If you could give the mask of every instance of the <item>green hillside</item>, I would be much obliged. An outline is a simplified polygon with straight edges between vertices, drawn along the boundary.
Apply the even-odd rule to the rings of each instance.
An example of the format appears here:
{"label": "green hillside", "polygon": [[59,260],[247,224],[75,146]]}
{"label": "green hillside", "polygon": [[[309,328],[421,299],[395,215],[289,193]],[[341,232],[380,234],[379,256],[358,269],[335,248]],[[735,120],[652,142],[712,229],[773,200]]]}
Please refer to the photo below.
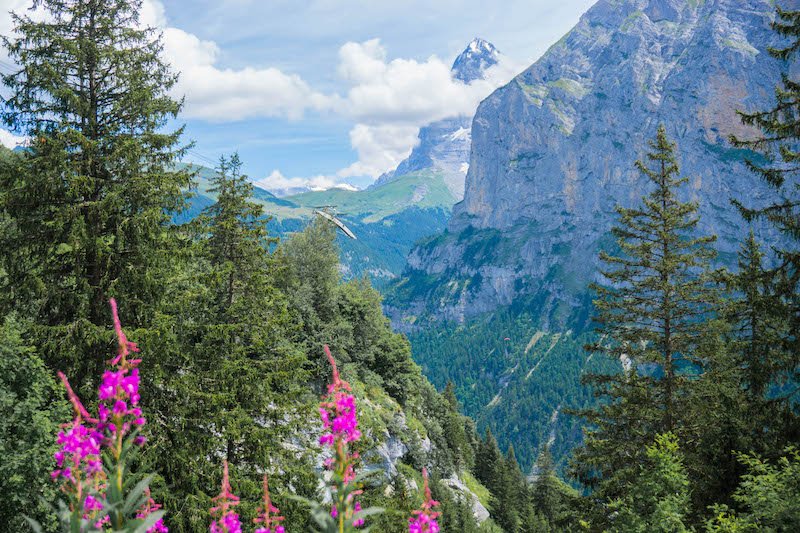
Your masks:
{"label": "green hillside", "polygon": [[416,172],[401,177],[377,188],[360,191],[351,191],[340,189],[310,192],[288,197],[286,198],[299,206],[307,208],[325,205],[335,205],[338,211],[347,215],[360,218],[364,223],[373,223],[400,212],[412,206],[422,209],[433,209],[444,208],[448,210],[458,201],[447,187],[442,174],[434,172]]}
{"label": "green hillside", "polygon": [[448,323],[414,332],[409,335],[415,359],[435,386],[440,389],[451,381],[466,414],[476,420],[480,432],[490,428],[503,450],[512,443],[523,471],[529,472],[547,443],[558,466],[563,468],[571,450],[581,439],[581,421],[565,412],[570,409],[586,408],[594,403],[590,386],[581,384],[581,377],[585,372],[614,371],[614,366],[605,358],[593,357],[583,349],[592,336],[571,331],[557,332],[543,331],[531,314],[515,309],[508,308],[471,320],[464,324]]}
{"label": "green hillside", "polygon": [[[400,274],[405,266],[405,260],[414,243],[444,230],[456,199],[447,187],[440,173],[414,172],[376,188],[360,191],[337,189],[309,192],[282,198],[277,197],[265,189],[254,187],[254,200],[263,206],[265,214],[271,216],[270,230],[280,237],[303,229],[314,216],[314,210],[321,206],[333,206],[336,213],[353,231],[358,239],[354,241],[340,234],[339,241],[344,275],[348,278],[369,275],[377,285],[382,285]],[[176,222],[184,222],[193,218],[203,209],[215,201],[215,194],[210,191],[210,180],[215,171],[206,167],[188,165],[195,173],[194,195],[187,210],[175,218]]]}

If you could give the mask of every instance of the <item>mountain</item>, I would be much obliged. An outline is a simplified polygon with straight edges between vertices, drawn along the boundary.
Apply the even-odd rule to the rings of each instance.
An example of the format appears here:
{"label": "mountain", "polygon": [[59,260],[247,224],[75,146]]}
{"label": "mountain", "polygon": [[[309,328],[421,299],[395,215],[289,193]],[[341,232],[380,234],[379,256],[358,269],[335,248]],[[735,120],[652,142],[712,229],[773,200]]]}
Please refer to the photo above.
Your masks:
{"label": "mountain", "polygon": [[[549,443],[556,461],[562,466],[571,447],[581,440],[580,421],[564,414],[565,409],[585,407],[595,401],[579,377],[588,370],[614,370],[612,362],[586,353],[582,346],[590,340],[591,295],[586,286],[597,277],[599,250],[615,250],[609,230],[616,219],[615,205],[632,206],[647,192],[648,183],[633,166],[642,157],[661,122],[676,145],[682,172],[689,179],[684,196],[700,203],[700,232],[717,234],[721,264],[732,264],[747,226],[730,202],[733,197],[758,204],[772,195],[746,167],[743,159],[757,155],[730,147],[729,134],[750,137],[758,134],[740,123],[736,109],[753,110],[771,107],[781,66],[765,52],[777,40],[770,27],[775,12],[772,0],[600,0],[582,17],[576,26],[530,67],[481,103],[473,121],[471,162],[463,201],[456,205],[446,231],[415,246],[402,277],[388,288],[386,308],[396,328],[408,331],[416,361],[439,388],[450,379],[466,413],[476,418],[480,431],[490,427],[503,447],[513,444],[521,465],[528,470],[545,443]],[[767,243],[778,238],[763,227],[754,228]]]}
{"label": "mountain", "polygon": [[464,51],[458,56],[454,62],[451,70],[454,78],[468,84],[478,79],[483,79],[486,71],[488,68],[497,64],[500,56],[499,50],[491,43],[481,38],[476,37],[472,40]]}
{"label": "mountain", "polygon": [[[378,187],[409,173],[423,171],[441,172],[452,193],[461,201],[464,194],[464,180],[469,164],[472,116],[449,117],[432,123],[420,129],[418,143],[407,158],[400,163],[397,168],[380,176],[371,187]],[[455,60],[451,69],[452,77],[466,84],[484,78],[487,69],[497,64],[501,53],[489,42],[476,37]]]}
{"label": "mountain", "polygon": [[393,296],[395,323],[407,326],[419,318],[460,321],[503,306],[534,306],[542,327],[559,329],[586,318],[589,299],[585,286],[596,276],[598,250],[612,245],[608,230],[615,220],[614,205],[632,206],[645,194],[647,182],[633,166],[642,156],[659,123],[665,123],[670,138],[677,142],[682,172],[691,179],[686,194],[701,205],[701,232],[718,234],[722,262],[730,262],[746,229],[730,198],[745,198],[756,203],[770,194],[744,165],[745,151],[733,149],[727,141],[729,135],[752,136],[758,133],[742,125],[735,110],[769,107],[780,65],[765,52],[776,36],[769,26],[775,11],[771,0],[600,0],[583,16],[575,27],[530,67],[482,102],[473,121],[471,162],[463,201],[456,205],[446,232],[414,248],[407,269]]}
{"label": "mountain", "polygon": [[[271,217],[268,227],[273,234],[282,237],[301,229],[315,216],[314,211],[321,206],[333,206],[337,216],[358,236],[356,241],[339,234],[343,275],[348,279],[368,274],[376,285],[383,285],[400,274],[404,268],[407,255],[414,243],[443,231],[450,216],[452,206],[458,199],[451,191],[441,173],[433,171],[419,171],[409,173],[383,186],[362,191],[337,188],[321,191],[312,191],[281,198],[262,188],[254,185],[253,194],[254,200],[263,206],[265,214]],[[174,219],[178,224],[190,220],[216,201],[216,195],[209,190],[215,171],[205,167],[192,165],[196,183],[188,208]]]}

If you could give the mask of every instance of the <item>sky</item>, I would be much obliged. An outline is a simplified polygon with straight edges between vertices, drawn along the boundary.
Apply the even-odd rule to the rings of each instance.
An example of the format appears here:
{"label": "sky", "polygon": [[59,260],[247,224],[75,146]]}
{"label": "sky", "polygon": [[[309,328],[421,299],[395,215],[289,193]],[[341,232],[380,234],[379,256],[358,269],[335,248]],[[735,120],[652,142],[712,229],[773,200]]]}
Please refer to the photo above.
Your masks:
{"label": "sky", "polygon": [[[251,179],[265,186],[327,188],[344,182],[363,187],[398,164],[413,149],[420,126],[448,116],[472,115],[480,101],[526,68],[573,26],[595,0],[505,0],[498,2],[471,0],[265,0],[143,0],[140,23],[158,27],[163,33],[165,59],[181,74],[174,95],[186,97],[179,124],[186,124],[186,138],[195,142],[188,159],[210,167],[220,156],[238,152]],[[487,73],[487,78],[467,85],[453,80],[448,72],[453,61],[475,36],[491,41],[502,52],[502,60]],[[26,10],[32,0],[0,0],[0,34],[8,35],[13,28],[8,12]],[[10,146],[22,140],[14,133],[0,130],[0,142]],[[9,68],[7,55],[0,51],[0,68]]]}

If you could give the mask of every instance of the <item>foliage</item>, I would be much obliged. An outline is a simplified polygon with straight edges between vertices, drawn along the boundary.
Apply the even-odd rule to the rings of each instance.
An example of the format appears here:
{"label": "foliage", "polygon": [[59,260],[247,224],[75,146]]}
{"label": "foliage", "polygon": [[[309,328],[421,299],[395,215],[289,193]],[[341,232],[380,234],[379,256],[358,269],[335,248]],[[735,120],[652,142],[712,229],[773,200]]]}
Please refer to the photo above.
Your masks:
{"label": "foliage", "polygon": [[56,450],[52,436],[56,431],[58,422],[67,416],[67,405],[56,398],[56,383],[35,351],[23,341],[24,325],[12,315],[8,315],[0,326],[0,412],[4,413],[0,420],[0,455],[3,459],[0,463],[0,491],[4,496],[0,505],[0,521],[11,530],[24,530],[23,515],[37,519],[49,531],[54,526],[55,518],[48,514],[48,508],[41,500],[52,501],[56,499],[57,494],[47,475],[51,469],[52,457]]}
{"label": "foliage", "polygon": [[[293,434],[292,425],[299,425],[310,415],[312,402],[305,385],[306,357],[298,340],[299,331],[290,314],[286,296],[275,287],[276,260],[268,249],[273,240],[268,233],[260,205],[251,202],[252,186],[240,171],[241,163],[236,155],[220,161],[220,168],[211,183],[219,198],[185,229],[193,242],[185,270],[169,289],[169,304],[163,307],[162,323],[156,329],[160,334],[151,338],[151,346],[162,354],[154,376],[161,386],[152,392],[151,400],[163,422],[153,434],[156,451],[151,457],[155,470],[170,473],[163,500],[180,511],[169,516],[174,531],[191,531],[205,523],[205,510],[213,492],[220,459],[209,461],[208,457],[227,459],[233,479],[250,480],[238,490],[250,503],[260,491],[259,469],[265,466],[283,469],[294,474],[287,477],[303,495],[313,490],[313,477],[301,471],[310,461],[308,452],[297,455],[281,445]],[[242,514],[250,517],[256,509],[249,503],[242,505]]]}
{"label": "foliage", "polygon": [[562,414],[567,409],[583,409],[594,403],[591,387],[580,382],[584,372],[613,372],[619,367],[618,363],[589,355],[583,346],[593,338],[590,334],[554,333],[543,331],[526,309],[505,308],[462,324],[449,322],[411,332],[409,336],[415,358],[428,379],[441,390],[450,382],[464,414],[475,419],[481,433],[490,428],[501,446],[513,444],[523,471],[529,471],[546,442],[555,437],[550,448],[560,472],[567,456],[580,439],[580,420]]}
{"label": "foliage", "polygon": [[739,460],[747,471],[734,495],[734,499],[743,511],[737,514],[726,506],[714,506],[715,516],[706,523],[708,532],[763,531],[773,532],[784,531],[796,531],[800,526],[800,453],[795,447],[790,447],[785,450],[785,454],[774,463],[765,460],[754,454],[738,454]]}
{"label": "foliage", "polygon": [[[771,407],[783,413],[772,421],[770,435],[786,443],[795,442],[800,434],[800,420],[796,411],[798,389],[796,385],[800,379],[800,277],[800,255],[797,245],[800,240],[800,204],[797,163],[800,159],[798,150],[800,115],[800,82],[793,78],[800,42],[800,11],[778,8],[772,27],[786,44],[769,50],[769,54],[786,62],[785,71],[775,89],[775,105],[772,109],[738,113],[743,123],[761,130],[762,136],[749,139],[730,137],[734,146],[750,149],[761,157],[746,162],[753,172],[774,190],[775,195],[761,202],[740,198],[733,199],[746,220],[765,220],[784,236],[784,240],[775,247],[779,264],[762,272],[749,268],[750,291],[746,293],[746,300],[758,315],[759,321],[751,321],[751,342],[760,352],[749,367],[748,386],[754,394],[764,393],[767,386],[776,387],[767,393],[773,401]],[[749,254],[754,266],[760,252],[748,244]],[[753,279],[753,272],[761,279]]]}
{"label": "foliage", "polygon": [[610,509],[614,514],[610,531],[629,532],[666,532],[681,533],[689,531],[685,523],[689,508],[689,481],[680,452],[677,436],[667,433],[656,437],[654,444],[647,446],[645,454],[646,461],[639,466],[639,472],[630,489],[623,498],[612,502]]}

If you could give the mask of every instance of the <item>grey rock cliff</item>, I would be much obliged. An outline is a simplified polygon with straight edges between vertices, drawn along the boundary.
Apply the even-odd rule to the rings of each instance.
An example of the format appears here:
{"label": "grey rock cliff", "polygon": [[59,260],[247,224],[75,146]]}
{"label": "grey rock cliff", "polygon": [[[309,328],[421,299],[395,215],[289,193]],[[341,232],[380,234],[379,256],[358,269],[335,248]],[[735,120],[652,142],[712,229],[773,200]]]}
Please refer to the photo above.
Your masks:
{"label": "grey rock cliff", "polygon": [[[701,232],[718,234],[722,262],[730,262],[744,233],[744,223],[729,199],[762,202],[770,193],[744,165],[745,152],[731,148],[726,139],[731,134],[748,137],[758,133],[741,125],[735,111],[770,107],[781,65],[767,55],[766,48],[779,42],[770,27],[775,11],[771,0],[600,0],[582,17],[577,25],[529,68],[481,103],[472,123],[472,148],[464,200],[456,206],[446,234],[415,247],[390,308],[397,324],[411,324],[419,315],[454,320],[523,301],[539,309],[544,327],[569,320],[587,303],[586,287],[597,271],[597,251],[611,243],[608,231],[615,220],[614,205],[634,205],[647,191],[647,182],[634,168],[634,161],[641,158],[659,123],[665,123],[670,138],[677,142],[682,174],[690,178],[685,196],[701,203]],[[783,7],[797,7],[796,0]]]}

